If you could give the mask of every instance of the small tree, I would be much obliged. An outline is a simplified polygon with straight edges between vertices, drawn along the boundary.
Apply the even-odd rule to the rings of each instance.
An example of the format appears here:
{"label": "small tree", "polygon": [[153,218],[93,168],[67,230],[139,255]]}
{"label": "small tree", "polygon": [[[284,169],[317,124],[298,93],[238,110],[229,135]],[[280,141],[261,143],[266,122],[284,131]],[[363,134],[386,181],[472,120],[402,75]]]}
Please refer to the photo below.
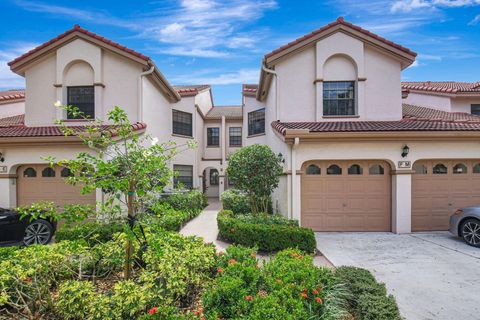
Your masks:
{"label": "small tree", "polygon": [[65,135],[76,135],[94,152],[81,152],[73,159],[58,160],[52,157],[45,158],[53,165],[57,165],[68,168],[71,173],[67,180],[69,184],[82,186],[81,193],[86,194],[101,189],[107,196],[102,204],[102,208],[105,213],[126,218],[132,234],[127,238],[125,246],[126,253],[124,271],[125,278],[129,278],[131,273],[133,250],[132,242],[137,214],[144,212],[144,205],[149,198],[164,189],[170,182],[173,174],[169,166],[170,161],[179,151],[173,142],[160,144],[157,139],[146,135],[141,137],[134,129],[125,112],[117,106],[107,114],[110,123],[106,124],[100,120],[87,119],[77,108],[70,106],[59,106],[77,118],[83,118],[91,121],[82,129],[66,126],[63,122],[59,122]]}
{"label": "small tree", "polygon": [[257,144],[245,147],[237,151],[230,157],[227,172],[229,179],[234,182],[235,186],[239,189],[247,193],[251,207],[252,213],[264,212],[268,212],[269,205],[271,200],[270,197],[274,189],[278,187],[279,177],[283,171],[279,158],[275,154],[269,147],[265,145]]}

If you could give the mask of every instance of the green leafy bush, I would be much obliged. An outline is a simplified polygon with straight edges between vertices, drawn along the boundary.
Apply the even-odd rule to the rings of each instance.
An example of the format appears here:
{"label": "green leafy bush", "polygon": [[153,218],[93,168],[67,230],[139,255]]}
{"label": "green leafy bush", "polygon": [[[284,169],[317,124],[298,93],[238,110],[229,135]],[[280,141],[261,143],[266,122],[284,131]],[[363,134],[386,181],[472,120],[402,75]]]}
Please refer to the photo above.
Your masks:
{"label": "green leafy bush", "polygon": [[197,215],[192,216],[188,211],[180,210],[174,208],[168,203],[161,201],[157,201],[151,205],[149,209],[154,215],[144,215],[140,221],[145,225],[159,229],[164,229],[170,231],[178,231],[184,225],[192,218]]}
{"label": "green leafy bush", "polygon": [[300,319],[343,319],[348,313],[346,309],[346,290],[335,282],[333,272],[326,268],[318,268],[313,265],[312,257],[305,255],[298,250],[287,250],[279,252],[277,256],[270,261],[264,263],[264,268],[259,268],[252,249],[244,248],[237,246],[232,246],[227,249],[227,253],[221,257],[217,276],[212,286],[207,289],[202,300],[205,310],[205,314],[207,319]]}
{"label": "green leafy bush", "polygon": [[247,195],[239,190],[235,189],[228,189],[221,194],[220,198],[224,210],[231,210],[235,214],[246,214],[251,212],[249,201]]}
{"label": "green leafy bush", "polygon": [[278,186],[280,174],[284,171],[279,158],[267,145],[254,144],[240,149],[235,152],[230,156],[227,170],[227,174],[229,178],[235,185],[239,189],[243,191],[247,194],[249,201],[249,205],[252,213],[269,212],[269,205],[271,208],[271,194]]}
{"label": "green leafy bush", "polygon": [[100,243],[104,243],[112,240],[116,233],[124,231],[125,226],[123,223],[117,222],[104,223],[96,221],[92,221],[70,226],[66,225],[59,228],[55,234],[55,239],[57,242],[67,240],[84,240],[91,246]]}
{"label": "green leafy bush", "polygon": [[187,192],[176,192],[169,195],[161,201],[168,203],[176,210],[185,211],[189,212],[192,217],[197,215],[207,206],[208,202],[207,198],[201,191],[197,190],[191,190]]}
{"label": "green leafy bush", "polygon": [[356,315],[356,319],[363,320],[385,320],[390,319],[394,320],[401,319],[397,304],[392,295],[388,296],[385,285],[377,282],[373,275],[367,270],[359,268],[346,266],[343,266],[336,269],[335,275],[339,283],[344,283],[351,294],[348,300],[352,313]]}
{"label": "green leafy bush", "polygon": [[235,216],[228,211],[222,211],[218,214],[217,221],[219,232],[219,237],[226,241],[247,246],[258,248],[260,251],[271,252],[282,250],[288,248],[297,248],[306,252],[311,253],[315,251],[316,247],[316,241],[312,229],[298,227],[298,222],[292,221],[278,215],[269,215],[265,214],[255,215],[243,215]]}

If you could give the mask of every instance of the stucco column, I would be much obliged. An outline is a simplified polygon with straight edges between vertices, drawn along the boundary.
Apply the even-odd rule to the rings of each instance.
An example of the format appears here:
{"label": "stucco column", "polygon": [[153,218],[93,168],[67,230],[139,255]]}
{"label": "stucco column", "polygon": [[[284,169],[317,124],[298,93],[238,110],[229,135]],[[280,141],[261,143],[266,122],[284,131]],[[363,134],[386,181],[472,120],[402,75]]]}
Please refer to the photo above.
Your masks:
{"label": "stucco column", "polygon": [[220,196],[225,190],[225,175],[221,174],[219,176],[219,195],[217,196]]}
{"label": "stucco column", "polygon": [[402,171],[394,171],[392,174],[392,231],[398,234],[411,233],[411,204],[412,170],[404,170]]}
{"label": "stucco column", "polygon": [[221,121],[220,138],[221,152],[222,162],[222,166],[225,166],[226,156],[226,142],[227,138],[226,131],[226,120],[225,116],[222,116]]}
{"label": "stucco column", "polygon": [[296,219],[300,221],[301,216],[300,211],[300,181],[296,173],[297,164],[296,166],[296,155],[298,146],[300,143],[300,138],[295,138],[292,146],[291,147],[291,185],[292,183],[291,190],[291,207],[292,205],[291,214],[291,218]]}
{"label": "stucco column", "polygon": [[8,175],[3,175],[1,176],[0,177],[0,190],[3,190],[0,194],[0,207],[5,208],[11,208],[16,207],[16,203],[12,203],[12,192],[15,192],[16,188],[15,187],[15,178],[8,177],[10,176]]}

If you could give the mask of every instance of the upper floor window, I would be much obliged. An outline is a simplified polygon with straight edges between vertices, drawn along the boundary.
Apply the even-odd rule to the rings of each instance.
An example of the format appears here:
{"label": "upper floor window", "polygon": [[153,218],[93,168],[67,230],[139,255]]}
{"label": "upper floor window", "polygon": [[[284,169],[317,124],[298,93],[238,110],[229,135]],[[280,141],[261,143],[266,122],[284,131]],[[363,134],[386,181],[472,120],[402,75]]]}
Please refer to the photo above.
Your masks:
{"label": "upper floor window", "polygon": [[80,116],[67,113],[67,119],[82,119],[85,117],[90,119],[94,119],[95,117],[94,89],[94,86],[72,86],[67,88],[67,103],[69,106],[73,106],[77,108],[83,114]]}
{"label": "upper floor window", "polygon": [[471,107],[471,114],[478,115],[480,115],[480,104],[472,104]]}
{"label": "upper floor window", "polygon": [[173,134],[175,134],[192,137],[192,131],[193,133],[192,126],[192,114],[190,113],[180,111],[176,110],[172,110],[173,128]]}
{"label": "upper floor window", "polygon": [[356,114],[355,105],[355,81],[327,81],[323,83],[323,115],[328,116],[347,116]]}
{"label": "upper floor window", "polygon": [[252,135],[261,134],[265,133],[265,109],[258,109],[260,110],[253,111],[248,113],[248,136]]}
{"label": "upper floor window", "polygon": [[219,128],[217,127],[215,128],[207,128],[207,146],[219,146]]}
{"label": "upper floor window", "polygon": [[229,130],[229,145],[232,147],[237,147],[242,145],[242,128],[240,127],[230,127]]}
{"label": "upper floor window", "polygon": [[193,166],[189,165],[175,165],[174,164],[173,169],[175,173],[174,180],[174,186],[175,188],[182,187],[190,189],[194,188],[193,187]]}

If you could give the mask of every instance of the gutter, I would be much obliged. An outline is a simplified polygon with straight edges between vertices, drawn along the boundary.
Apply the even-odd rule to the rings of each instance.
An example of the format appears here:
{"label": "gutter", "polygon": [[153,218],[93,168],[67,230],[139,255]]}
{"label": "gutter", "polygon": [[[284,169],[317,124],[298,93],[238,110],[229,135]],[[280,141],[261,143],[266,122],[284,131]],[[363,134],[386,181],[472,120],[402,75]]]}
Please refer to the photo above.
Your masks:
{"label": "gutter", "polygon": [[137,118],[137,122],[143,122],[143,77],[144,77],[151,74],[155,71],[155,67],[151,66],[149,70],[143,72],[139,75],[138,84],[138,103]]}

